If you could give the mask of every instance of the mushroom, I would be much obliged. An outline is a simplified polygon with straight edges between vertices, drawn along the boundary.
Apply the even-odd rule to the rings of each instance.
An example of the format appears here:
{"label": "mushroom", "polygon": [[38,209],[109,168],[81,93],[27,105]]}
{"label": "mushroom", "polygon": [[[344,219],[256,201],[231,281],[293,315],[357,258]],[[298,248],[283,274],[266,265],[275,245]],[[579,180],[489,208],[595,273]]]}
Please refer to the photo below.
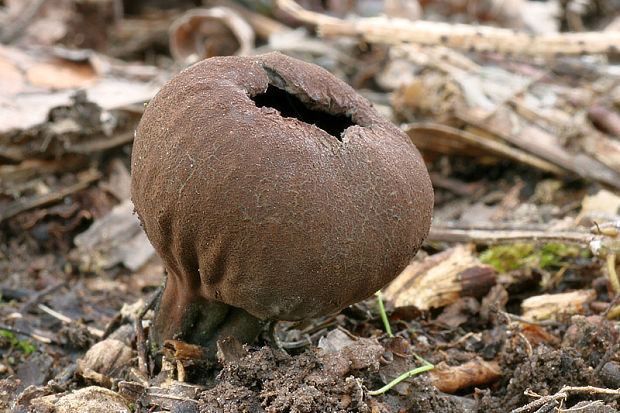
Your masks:
{"label": "mushroom", "polygon": [[215,343],[219,337],[233,335],[245,342],[254,340],[266,320],[299,320],[334,313],[377,292],[404,269],[420,247],[429,230],[433,205],[433,191],[428,173],[416,147],[404,133],[377,113],[370,102],[324,69],[277,53],[248,57],[214,57],[195,64],[174,77],[148,104],[136,133],[132,156],[132,200],[148,237],[162,259],[168,275],[149,335],[156,349],[169,339],[177,339],[206,347],[215,353]]}

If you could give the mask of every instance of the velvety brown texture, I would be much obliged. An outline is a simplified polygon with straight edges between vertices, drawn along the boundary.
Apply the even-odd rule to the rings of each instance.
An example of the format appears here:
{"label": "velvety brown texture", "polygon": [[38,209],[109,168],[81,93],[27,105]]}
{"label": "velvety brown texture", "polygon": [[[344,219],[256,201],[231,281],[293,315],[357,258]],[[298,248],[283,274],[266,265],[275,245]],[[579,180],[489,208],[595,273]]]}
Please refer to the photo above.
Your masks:
{"label": "velvety brown texture", "polygon": [[[148,105],[137,131],[132,154],[132,198],[148,236],[164,262],[169,275],[159,311],[167,314],[174,325],[176,312],[188,303],[205,298],[243,309],[259,319],[297,320],[332,313],[373,294],[396,276],[416,253],[429,230],[433,201],[431,182],[419,152],[404,133],[377,113],[367,100],[322,68],[276,53],[252,57],[216,57],[198,63],[173,78]],[[257,106],[251,97],[264,93],[270,84],[300,98],[308,107],[336,115],[349,116],[354,125],[346,129],[340,139],[311,124],[283,116],[274,108]]]}

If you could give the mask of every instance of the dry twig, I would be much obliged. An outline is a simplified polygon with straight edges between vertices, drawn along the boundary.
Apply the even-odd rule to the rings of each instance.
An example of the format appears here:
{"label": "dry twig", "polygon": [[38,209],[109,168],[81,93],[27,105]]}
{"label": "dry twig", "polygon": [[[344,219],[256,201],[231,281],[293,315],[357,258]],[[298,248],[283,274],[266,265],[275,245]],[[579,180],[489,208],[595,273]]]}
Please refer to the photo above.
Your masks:
{"label": "dry twig", "polygon": [[534,397],[538,397],[538,399],[526,405],[511,411],[511,413],[524,413],[532,411],[536,411],[543,406],[550,404],[553,406],[557,406],[563,404],[568,397],[570,393],[590,393],[610,395],[620,396],[620,390],[601,388],[590,386],[579,387],[565,386],[553,395],[545,396],[541,396],[529,390],[526,390],[525,394]]}
{"label": "dry twig", "polygon": [[554,33],[538,35],[487,26],[477,26],[424,21],[414,21],[398,18],[377,17],[373,18],[360,18],[350,21],[342,20],[306,10],[291,0],[277,0],[278,7],[303,22],[316,25],[320,36],[341,36],[358,37],[370,43],[394,44],[411,43],[426,45],[440,45],[460,50],[508,53],[536,56],[561,55],[576,55],[600,53],[619,54],[620,32],[600,32]]}
{"label": "dry twig", "polygon": [[154,305],[160,297],[163,291],[163,287],[159,287],[144,305],[135,321],[136,336],[136,345],[138,353],[139,367],[139,371],[143,374],[148,377],[149,374],[148,367],[146,345],[146,337],[143,325],[142,324],[142,320],[145,315]]}
{"label": "dry twig", "polygon": [[[73,320],[65,315],[54,310],[50,308],[43,304],[38,304],[38,308],[46,313],[51,316],[67,324],[73,323]],[[89,333],[98,338],[103,337],[104,332],[96,328],[86,326]]]}
{"label": "dry twig", "polygon": [[56,191],[40,196],[22,199],[18,199],[8,204],[6,208],[0,211],[0,222],[16,215],[20,213],[37,207],[41,207],[45,205],[60,201],[65,197],[88,187],[93,182],[101,178],[102,175],[98,170],[90,169],[81,173],[77,174],[78,182],[69,186],[61,188]]}
{"label": "dry twig", "polygon": [[13,328],[13,327],[2,325],[0,325],[0,331],[4,330],[16,335],[24,335],[29,337],[33,339],[46,344],[50,344],[54,342],[55,341],[50,338],[33,333]]}

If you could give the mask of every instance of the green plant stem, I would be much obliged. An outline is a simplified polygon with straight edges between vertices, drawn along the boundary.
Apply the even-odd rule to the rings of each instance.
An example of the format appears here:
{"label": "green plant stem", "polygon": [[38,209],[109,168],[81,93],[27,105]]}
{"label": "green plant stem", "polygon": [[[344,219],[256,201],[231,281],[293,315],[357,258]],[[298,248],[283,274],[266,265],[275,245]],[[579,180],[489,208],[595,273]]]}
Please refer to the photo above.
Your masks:
{"label": "green plant stem", "polygon": [[396,385],[406,379],[415,375],[434,369],[434,365],[423,359],[415,353],[413,355],[420,361],[424,363],[424,365],[406,372],[397,377],[393,380],[381,388],[377,390],[367,392],[369,396],[375,396],[383,393],[389,390]]}
{"label": "green plant stem", "polygon": [[382,294],[380,290],[376,292],[376,294],[379,307],[380,313],[385,329],[387,333],[390,338],[394,337],[393,333],[392,333],[388,318],[386,313],[385,310],[382,298]]}

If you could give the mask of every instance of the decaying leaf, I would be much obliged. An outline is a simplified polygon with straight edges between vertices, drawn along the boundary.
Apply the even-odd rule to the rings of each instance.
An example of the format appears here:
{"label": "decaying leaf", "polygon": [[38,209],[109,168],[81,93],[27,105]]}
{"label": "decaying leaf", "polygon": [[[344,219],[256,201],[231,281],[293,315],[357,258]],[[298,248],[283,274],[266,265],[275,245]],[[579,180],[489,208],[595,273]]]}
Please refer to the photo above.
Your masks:
{"label": "decaying leaf", "polygon": [[492,383],[502,377],[502,369],[496,361],[486,361],[478,358],[458,366],[451,366],[441,363],[429,372],[432,383],[440,390],[447,393],[453,393],[461,389]]}
{"label": "decaying leaf", "polygon": [[413,306],[421,310],[427,310],[444,306],[454,302],[462,296],[469,296],[482,297],[495,283],[496,271],[490,266],[481,263],[476,256],[473,244],[463,244],[431,256],[420,262],[415,262],[409,265],[384,291],[386,299],[392,301],[396,307]]}
{"label": "decaying leaf", "polygon": [[179,64],[188,65],[203,59],[215,56],[238,55],[248,55],[253,48],[255,36],[252,27],[233,9],[226,7],[216,7],[208,9],[198,9],[190,10],[174,21],[170,28],[170,50],[174,58]]}

